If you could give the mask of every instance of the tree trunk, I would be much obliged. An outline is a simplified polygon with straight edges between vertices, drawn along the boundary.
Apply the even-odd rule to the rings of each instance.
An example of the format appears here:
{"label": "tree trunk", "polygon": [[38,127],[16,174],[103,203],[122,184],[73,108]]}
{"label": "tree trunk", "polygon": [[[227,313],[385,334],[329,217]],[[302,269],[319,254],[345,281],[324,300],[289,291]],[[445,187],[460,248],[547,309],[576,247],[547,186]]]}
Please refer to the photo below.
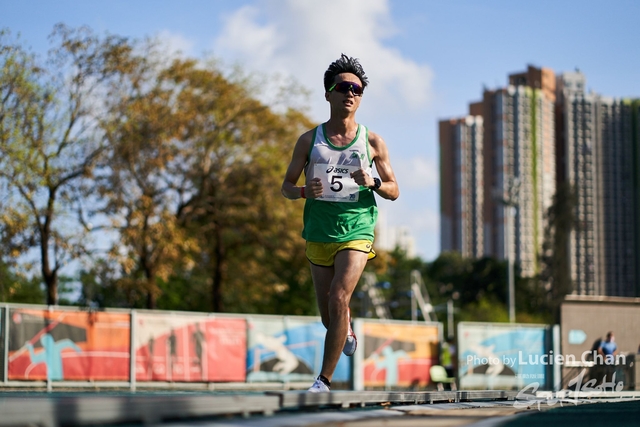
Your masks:
{"label": "tree trunk", "polygon": [[223,312],[224,310],[222,286],[223,288],[223,271],[225,264],[225,254],[224,245],[222,241],[222,232],[217,226],[215,232],[216,237],[215,241],[212,278],[212,312]]}
{"label": "tree trunk", "polygon": [[58,296],[57,287],[58,282],[57,271],[50,268],[50,264],[46,241],[41,244],[41,252],[42,256],[41,265],[41,269],[43,277],[46,287],[47,301],[47,305],[56,305],[58,300]]}
{"label": "tree trunk", "polygon": [[58,282],[57,271],[57,267],[52,269],[49,254],[49,241],[51,237],[51,215],[54,198],[50,195],[49,200],[49,207],[47,216],[43,225],[41,225],[40,232],[41,265],[41,270],[46,287],[47,301],[47,305],[56,305],[58,301],[58,297],[57,286]]}
{"label": "tree trunk", "polygon": [[148,263],[144,261],[143,266],[145,271],[146,279],[147,301],[147,309],[153,310],[157,308],[157,299],[155,291],[155,270],[148,267]]}
{"label": "tree trunk", "polygon": [[144,246],[143,253],[140,260],[142,268],[144,272],[146,281],[147,303],[147,309],[156,309],[157,300],[155,292],[156,288],[155,282],[156,276],[155,272],[155,268],[153,268],[149,259],[149,254],[147,253],[146,246]]}
{"label": "tree trunk", "polygon": [[57,278],[57,274],[54,273],[48,276],[44,275],[47,291],[47,305],[56,305],[58,300],[57,283],[58,282]]}
{"label": "tree trunk", "polygon": [[153,291],[152,291],[150,287],[147,296],[147,308],[152,310],[155,309],[156,309],[157,303],[155,295]]}

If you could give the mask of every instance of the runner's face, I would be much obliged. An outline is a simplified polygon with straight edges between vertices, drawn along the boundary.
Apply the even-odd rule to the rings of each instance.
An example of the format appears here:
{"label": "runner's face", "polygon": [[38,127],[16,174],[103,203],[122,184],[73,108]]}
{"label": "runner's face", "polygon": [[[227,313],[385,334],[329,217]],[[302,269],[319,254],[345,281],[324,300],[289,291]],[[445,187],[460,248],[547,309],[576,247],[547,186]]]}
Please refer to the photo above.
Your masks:
{"label": "runner's face", "polygon": [[[332,110],[335,109],[340,111],[355,112],[359,107],[362,96],[355,96],[353,91],[349,90],[346,94],[335,90],[330,91],[325,94],[327,101],[331,104]],[[342,73],[335,76],[334,83],[337,84],[343,82],[352,82],[362,87],[362,83],[356,75],[351,73]]]}

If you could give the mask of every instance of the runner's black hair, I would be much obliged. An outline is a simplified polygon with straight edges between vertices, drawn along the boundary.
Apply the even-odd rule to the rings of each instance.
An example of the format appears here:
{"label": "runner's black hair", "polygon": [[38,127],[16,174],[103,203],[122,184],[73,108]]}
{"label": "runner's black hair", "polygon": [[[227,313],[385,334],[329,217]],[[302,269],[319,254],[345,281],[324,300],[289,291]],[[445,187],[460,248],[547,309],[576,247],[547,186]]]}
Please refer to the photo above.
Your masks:
{"label": "runner's black hair", "polygon": [[357,76],[361,81],[363,89],[368,85],[368,79],[358,59],[341,54],[341,57],[329,65],[328,69],[324,72],[324,85],[326,92],[334,83],[335,78],[338,74],[345,73],[351,73]]}

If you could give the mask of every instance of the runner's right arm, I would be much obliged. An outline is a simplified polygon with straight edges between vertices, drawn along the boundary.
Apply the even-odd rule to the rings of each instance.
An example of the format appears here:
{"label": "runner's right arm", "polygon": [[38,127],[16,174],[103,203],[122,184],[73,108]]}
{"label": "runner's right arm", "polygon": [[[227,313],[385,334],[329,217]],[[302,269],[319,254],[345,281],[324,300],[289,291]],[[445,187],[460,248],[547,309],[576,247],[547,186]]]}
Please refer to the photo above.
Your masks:
{"label": "runner's right arm", "polygon": [[283,196],[293,200],[301,198],[304,190],[305,198],[316,198],[322,194],[322,186],[317,184],[313,185],[307,185],[313,183],[320,182],[319,177],[302,186],[297,185],[299,179],[303,172],[308,160],[308,155],[312,143],[313,129],[300,136],[294,148],[291,161],[286,172],[281,189]]}

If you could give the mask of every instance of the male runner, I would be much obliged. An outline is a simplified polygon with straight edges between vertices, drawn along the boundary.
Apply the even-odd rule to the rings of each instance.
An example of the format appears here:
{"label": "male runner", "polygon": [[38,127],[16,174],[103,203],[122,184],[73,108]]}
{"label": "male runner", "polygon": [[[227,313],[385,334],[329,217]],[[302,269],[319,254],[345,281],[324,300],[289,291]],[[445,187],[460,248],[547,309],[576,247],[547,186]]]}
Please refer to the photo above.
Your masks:
{"label": "male runner", "polygon": [[[282,186],[282,194],[289,199],[306,198],[302,236],[306,241],[306,255],[309,261],[321,318],[327,331],[321,372],[309,392],[329,392],[332,377],[342,352],[351,357],[356,350],[357,340],[350,324],[349,301],[368,260],[376,257],[373,249],[374,231],[378,213],[374,193],[386,199],[395,200],[399,195],[399,189],[389,159],[387,147],[382,138],[356,122],[355,115],[369,81],[358,60],[342,54],[340,58],[330,64],[324,75],[325,97],[330,106],[330,117],[328,121],[302,134],[297,141]],[[304,170],[305,185],[299,188],[296,183]],[[373,162],[379,177],[372,177]]]}

